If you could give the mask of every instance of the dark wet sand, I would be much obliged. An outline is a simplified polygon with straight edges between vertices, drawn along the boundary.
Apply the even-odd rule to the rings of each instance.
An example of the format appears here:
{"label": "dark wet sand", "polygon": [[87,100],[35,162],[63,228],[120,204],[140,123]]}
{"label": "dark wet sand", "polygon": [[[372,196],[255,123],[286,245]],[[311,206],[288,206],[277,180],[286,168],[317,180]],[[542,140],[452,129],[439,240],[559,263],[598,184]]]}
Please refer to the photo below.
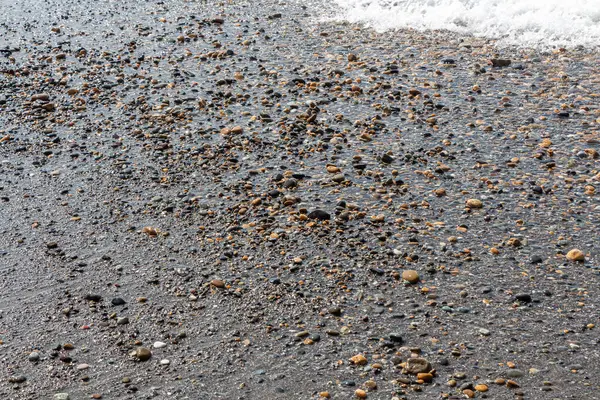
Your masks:
{"label": "dark wet sand", "polygon": [[[0,11],[0,398],[10,399],[78,399],[302,399],[366,397],[372,399],[488,398],[493,399],[600,399],[598,319],[599,293],[600,88],[598,52],[579,49],[521,50],[495,48],[493,42],[445,33],[391,32],[379,34],[353,25],[319,22],[315,5],[165,1],[122,2],[1,2]],[[416,376],[411,358],[423,359],[420,364],[429,375]],[[511,59],[509,67],[492,67],[490,59]]]}

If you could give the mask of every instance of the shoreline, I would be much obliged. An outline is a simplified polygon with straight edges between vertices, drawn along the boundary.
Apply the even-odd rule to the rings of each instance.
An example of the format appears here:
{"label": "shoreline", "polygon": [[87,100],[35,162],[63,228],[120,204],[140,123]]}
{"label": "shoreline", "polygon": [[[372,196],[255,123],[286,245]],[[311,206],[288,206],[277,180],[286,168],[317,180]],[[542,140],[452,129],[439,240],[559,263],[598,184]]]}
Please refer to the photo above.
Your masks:
{"label": "shoreline", "polygon": [[485,39],[411,31],[377,33],[351,24],[316,23],[315,11],[295,3],[267,5],[244,1],[219,5],[171,0],[150,5],[53,1],[44,5],[32,27],[0,25],[0,33],[21,49],[0,58],[0,290],[1,397],[13,399],[83,398],[266,399],[414,399],[449,398],[540,399],[595,398],[600,382],[593,369],[600,359],[597,337],[599,287],[600,179],[600,72],[598,52],[496,49]]}

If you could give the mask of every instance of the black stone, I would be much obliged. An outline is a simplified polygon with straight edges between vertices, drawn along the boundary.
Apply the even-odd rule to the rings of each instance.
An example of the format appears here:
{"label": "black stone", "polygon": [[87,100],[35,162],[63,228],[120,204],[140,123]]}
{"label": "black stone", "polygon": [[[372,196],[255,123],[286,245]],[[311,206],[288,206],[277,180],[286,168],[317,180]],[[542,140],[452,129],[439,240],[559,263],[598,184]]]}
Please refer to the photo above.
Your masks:
{"label": "black stone", "polygon": [[528,303],[532,302],[532,298],[531,295],[524,293],[520,293],[515,296],[517,300],[524,303]]}
{"label": "black stone", "polygon": [[531,264],[538,264],[543,262],[542,258],[539,256],[535,255],[531,257]]}
{"label": "black stone", "polygon": [[113,298],[111,301],[112,304],[116,306],[122,305],[126,304],[125,300],[121,298]]}
{"label": "black stone", "polygon": [[392,342],[397,343],[401,343],[403,342],[403,338],[402,338],[401,334],[397,333],[390,333],[389,336],[389,338]]}
{"label": "black stone", "polygon": [[308,218],[312,219],[325,220],[330,220],[331,217],[330,214],[322,210],[317,209],[308,214]]}

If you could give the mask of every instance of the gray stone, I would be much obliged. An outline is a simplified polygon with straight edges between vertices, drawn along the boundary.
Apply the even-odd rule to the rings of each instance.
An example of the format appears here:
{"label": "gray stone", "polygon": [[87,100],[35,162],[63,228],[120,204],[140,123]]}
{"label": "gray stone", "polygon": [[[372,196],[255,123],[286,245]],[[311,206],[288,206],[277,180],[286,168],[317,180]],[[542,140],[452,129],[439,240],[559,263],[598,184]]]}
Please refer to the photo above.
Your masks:
{"label": "gray stone", "polygon": [[406,362],[405,371],[406,369],[407,373],[415,375],[419,373],[425,373],[430,372],[432,368],[430,363],[426,360],[422,358],[409,358]]}

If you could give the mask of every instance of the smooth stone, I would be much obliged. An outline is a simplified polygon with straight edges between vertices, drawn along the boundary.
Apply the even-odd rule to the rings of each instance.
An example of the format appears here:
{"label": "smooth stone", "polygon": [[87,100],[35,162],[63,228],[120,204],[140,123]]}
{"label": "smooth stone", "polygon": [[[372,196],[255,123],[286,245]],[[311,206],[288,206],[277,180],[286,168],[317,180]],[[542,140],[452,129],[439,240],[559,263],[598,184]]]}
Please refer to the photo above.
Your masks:
{"label": "smooth stone", "polygon": [[112,304],[116,306],[122,305],[126,304],[125,300],[121,298],[113,298],[111,301]]}
{"label": "smooth stone", "polygon": [[402,273],[402,279],[412,284],[416,284],[419,280],[419,276],[416,270],[404,270]]}
{"label": "smooth stone", "polygon": [[36,362],[40,360],[40,354],[37,352],[32,352],[28,357],[29,361]]}
{"label": "smooth stone", "polygon": [[166,343],[158,341],[156,341],[153,345],[154,348],[158,349],[166,347],[167,345]]}
{"label": "smooth stone", "polygon": [[117,320],[117,325],[124,325],[129,323],[129,318],[127,317],[119,317]]}
{"label": "smooth stone", "polygon": [[135,350],[135,357],[139,359],[141,361],[146,361],[150,359],[152,355],[151,351],[149,349],[142,347],[140,347]]}
{"label": "smooth stone", "polygon": [[219,289],[225,288],[225,282],[221,280],[217,279],[215,279],[211,281],[211,285],[212,285],[217,288],[221,288]]}
{"label": "smooth stone", "polygon": [[53,400],[70,400],[70,397],[68,393],[58,393],[53,396]]}
{"label": "smooth stone", "polygon": [[540,256],[536,255],[535,255],[531,257],[531,264],[538,264],[543,262],[542,258]]}
{"label": "smooth stone", "polygon": [[342,313],[341,309],[338,307],[332,307],[330,308],[329,308],[328,312],[332,315],[336,316],[340,316]]}
{"label": "smooth stone", "polygon": [[166,366],[170,364],[170,361],[168,359],[164,359],[160,361],[160,363],[161,365]]}
{"label": "smooth stone", "polygon": [[466,202],[467,207],[473,209],[479,209],[483,207],[483,204],[481,200],[477,199],[468,199]]}
{"label": "smooth stone", "polygon": [[432,368],[430,363],[426,359],[420,358],[410,358],[406,361],[405,370],[410,374],[416,375],[419,373],[425,373],[430,372]]}
{"label": "smooth stone", "polygon": [[571,261],[576,261],[581,262],[585,260],[585,255],[581,250],[577,249],[572,249],[567,253],[566,258]]}
{"label": "smooth stone", "polygon": [[96,302],[100,302],[102,300],[102,296],[97,294],[88,294],[85,296],[85,300],[90,301]]}
{"label": "smooth stone", "polygon": [[326,220],[330,220],[331,218],[330,214],[322,210],[316,209],[307,215],[309,219]]}
{"label": "smooth stone", "polygon": [[26,381],[28,379],[24,376],[20,375],[16,376],[13,376],[8,378],[8,382],[11,383],[22,383]]}
{"label": "smooth stone", "polygon": [[87,364],[81,364],[77,365],[76,369],[79,370],[85,370],[89,368],[89,365]]}
{"label": "smooth stone", "polygon": [[403,342],[403,338],[401,334],[399,333],[390,333],[389,336],[390,340],[395,343],[401,343]]}
{"label": "smooth stone", "polygon": [[519,302],[529,303],[533,300],[532,299],[531,295],[524,293],[520,293],[515,296],[516,300],[521,301]]}
{"label": "smooth stone", "polygon": [[524,372],[518,369],[511,369],[507,372],[507,376],[511,378],[517,378],[521,377],[525,375]]}

